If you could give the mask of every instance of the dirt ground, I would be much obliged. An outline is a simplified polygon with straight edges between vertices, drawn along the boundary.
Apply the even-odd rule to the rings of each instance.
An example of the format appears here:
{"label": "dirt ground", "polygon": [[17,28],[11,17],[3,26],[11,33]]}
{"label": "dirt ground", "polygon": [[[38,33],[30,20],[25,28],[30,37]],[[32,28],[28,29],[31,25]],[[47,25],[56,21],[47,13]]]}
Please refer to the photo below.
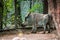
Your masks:
{"label": "dirt ground", "polygon": [[26,30],[28,31],[24,30],[23,31],[19,30],[21,31],[12,31],[4,32],[0,34],[0,40],[58,40],[57,37],[56,33],[55,35],[56,31],[55,30],[50,33],[47,33],[47,32],[44,34],[41,33],[44,31],[39,31],[36,33],[31,33],[31,30]]}

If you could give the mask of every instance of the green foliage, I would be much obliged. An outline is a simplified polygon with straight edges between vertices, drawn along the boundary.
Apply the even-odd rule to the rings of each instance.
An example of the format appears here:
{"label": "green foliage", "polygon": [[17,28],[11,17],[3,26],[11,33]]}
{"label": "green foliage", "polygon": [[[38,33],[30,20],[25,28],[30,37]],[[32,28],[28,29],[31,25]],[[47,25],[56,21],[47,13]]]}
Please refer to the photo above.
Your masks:
{"label": "green foliage", "polygon": [[38,13],[43,12],[43,3],[37,3],[33,5],[33,7],[28,11],[31,12],[35,12],[37,10],[40,12]]}
{"label": "green foliage", "polygon": [[40,7],[40,4],[36,4],[28,11],[33,12]]}
{"label": "green foliage", "polygon": [[[6,25],[7,26],[6,24],[9,24],[14,22],[14,17],[16,17],[13,15],[14,14],[14,0],[3,0],[4,3],[4,10],[3,10],[3,25]],[[9,16],[10,15],[10,16]],[[3,26],[4,27],[4,26]]]}

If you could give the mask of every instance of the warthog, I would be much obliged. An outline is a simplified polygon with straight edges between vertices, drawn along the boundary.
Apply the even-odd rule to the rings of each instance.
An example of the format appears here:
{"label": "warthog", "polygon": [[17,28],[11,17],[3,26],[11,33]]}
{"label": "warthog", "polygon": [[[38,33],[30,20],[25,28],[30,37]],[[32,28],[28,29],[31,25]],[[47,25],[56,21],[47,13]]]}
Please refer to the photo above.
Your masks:
{"label": "warthog", "polygon": [[36,32],[38,26],[39,28],[40,26],[44,28],[44,34],[46,31],[46,26],[49,30],[47,31],[50,32],[50,29],[48,21],[49,22],[50,19],[51,21],[50,16],[49,14],[45,14],[35,13],[31,13],[29,14],[25,17],[25,22],[23,24],[27,26],[28,24],[28,26],[32,26],[32,32]]}

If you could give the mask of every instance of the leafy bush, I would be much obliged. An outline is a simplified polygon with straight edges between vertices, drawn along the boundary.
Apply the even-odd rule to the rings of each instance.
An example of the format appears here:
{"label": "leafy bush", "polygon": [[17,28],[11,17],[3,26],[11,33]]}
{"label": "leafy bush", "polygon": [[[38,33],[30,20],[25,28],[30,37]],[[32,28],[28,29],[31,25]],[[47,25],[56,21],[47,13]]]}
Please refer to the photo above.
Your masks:
{"label": "leafy bush", "polygon": [[37,3],[33,5],[33,7],[28,11],[31,12],[35,12],[36,10],[40,13],[43,12],[43,3]]}

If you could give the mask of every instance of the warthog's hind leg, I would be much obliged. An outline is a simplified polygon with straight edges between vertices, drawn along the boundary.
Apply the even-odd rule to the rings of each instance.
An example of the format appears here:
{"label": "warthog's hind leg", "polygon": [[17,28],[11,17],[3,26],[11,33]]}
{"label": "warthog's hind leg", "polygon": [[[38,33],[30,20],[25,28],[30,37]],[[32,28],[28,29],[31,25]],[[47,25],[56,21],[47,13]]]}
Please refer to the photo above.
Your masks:
{"label": "warthog's hind leg", "polygon": [[46,30],[46,25],[43,25],[44,30],[43,34],[45,34]]}
{"label": "warthog's hind leg", "polygon": [[49,34],[51,32],[50,27],[51,26],[47,25],[48,31]]}

